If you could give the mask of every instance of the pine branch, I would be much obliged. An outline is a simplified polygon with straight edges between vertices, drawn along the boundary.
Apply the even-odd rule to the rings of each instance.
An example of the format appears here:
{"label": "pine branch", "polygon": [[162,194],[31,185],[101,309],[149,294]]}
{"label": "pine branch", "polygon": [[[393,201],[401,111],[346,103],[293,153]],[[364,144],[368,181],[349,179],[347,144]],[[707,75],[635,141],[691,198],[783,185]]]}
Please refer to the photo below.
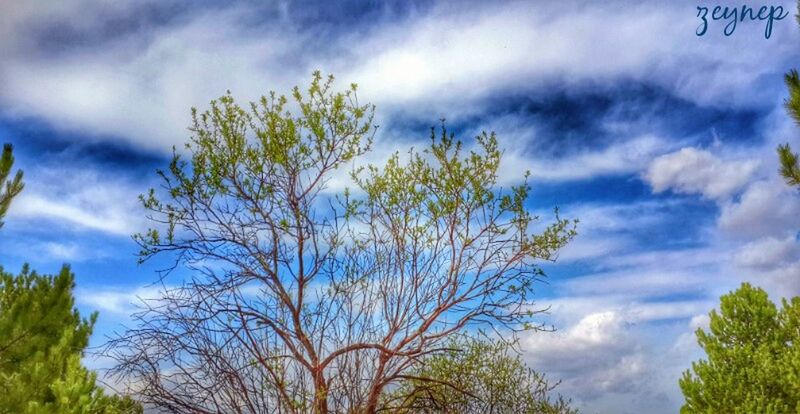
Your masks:
{"label": "pine branch", "polygon": [[788,184],[794,186],[800,186],[800,163],[798,159],[798,154],[792,152],[790,147],[787,143],[778,147],[778,153],[780,161],[780,173],[785,179]]}
{"label": "pine branch", "polygon": [[5,182],[5,191],[0,187],[0,228],[3,226],[2,219],[7,212],[13,198],[21,192],[24,186],[22,181],[23,175],[23,171],[18,171],[12,180],[7,180],[13,166],[14,160],[13,153],[13,148],[11,144],[5,144],[0,159],[0,186]]}
{"label": "pine branch", "polygon": [[789,90],[789,98],[784,101],[784,104],[791,117],[800,125],[800,77],[798,74],[797,70],[792,70],[785,75],[785,82]]}
{"label": "pine branch", "polygon": [[[779,171],[789,185],[796,186],[800,186],[800,166],[797,153],[793,153],[788,143],[781,145],[777,149],[780,161],[780,166]],[[789,98],[784,101],[784,105],[790,115],[799,126],[800,124],[800,76],[797,70],[792,70],[784,76],[785,82],[789,91]],[[798,21],[800,21],[800,14],[798,14]]]}

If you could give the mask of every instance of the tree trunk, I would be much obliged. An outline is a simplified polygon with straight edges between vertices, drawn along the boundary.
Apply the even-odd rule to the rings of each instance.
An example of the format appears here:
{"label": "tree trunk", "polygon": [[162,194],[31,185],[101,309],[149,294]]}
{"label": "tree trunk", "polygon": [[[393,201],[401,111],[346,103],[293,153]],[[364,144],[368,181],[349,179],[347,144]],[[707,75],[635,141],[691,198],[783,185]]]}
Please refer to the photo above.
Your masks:
{"label": "tree trunk", "polygon": [[322,370],[317,371],[319,372],[314,372],[314,385],[315,391],[313,405],[313,414],[329,414],[328,403],[328,389]]}
{"label": "tree trunk", "polygon": [[371,388],[365,405],[360,414],[375,414],[377,410],[379,401],[383,388],[383,384],[381,381],[381,376],[386,363],[388,359],[385,355],[381,355],[379,365],[374,378],[374,384]]}
{"label": "tree trunk", "polygon": [[378,402],[380,395],[380,390],[373,390],[370,394],[366,405],[361,414],[375,414],[377,410]]}

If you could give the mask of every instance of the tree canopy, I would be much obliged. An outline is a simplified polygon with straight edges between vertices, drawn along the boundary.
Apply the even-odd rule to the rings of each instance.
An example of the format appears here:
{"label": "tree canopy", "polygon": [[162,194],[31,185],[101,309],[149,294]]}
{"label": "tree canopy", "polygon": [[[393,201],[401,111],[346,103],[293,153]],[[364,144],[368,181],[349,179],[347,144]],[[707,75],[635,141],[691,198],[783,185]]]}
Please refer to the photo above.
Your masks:
{"label": "tree canopy", "polygon": [[[252,104],[240,107],[229,93],[213,103],[208,111],[193,111],[192,138],[160,174],[165,191],[152,190],[141,198],[156,226],[137,237],[143,261],[156,255],[169,255],[194,275],[184,285],[167,290],[154,305],[138,315],[139,326],[119,337],[109,348],[119,363],[116,374],[134,384],[144,384],[136,391],[145,402],[177,412],[378,412],[382,395],[424,356],[441,352],[447,339],[473,325],[514,330],[535,329],[535,309],[530,298],[536,281],[545,276],[537,262],[555,259],[557,251],[575,236],[574,222],[557,217],[553,223],[532,225],[539,219],[527,211],[529,188],[523,176],[519,185],[502,188],[497,181],[502,152],[494,134],[482,133],[468,147],[443,128],[431,130],[429,147],[402,157],[396,152],[381,166],[365,165],[358,159],[369,151],[373,134],[373,106],[359,103],[355,85],[343,92],[333,92],[333,78],[315,74],[307,90],[294,89],[290,99],[273,93]],[[355,165],[349,190],[342,186],[348,180],[342,169]]]}
{"label": "tree canopy", "polygon": [[721,297],[719,313],[715,310],[710,313],[709,332],[699,328],[696,332],[698,342],[707,355],[707,360],[701,360],[692,364],[692,369],[684,373],[680,385],[686,400],[680,413],[725,413],[738,414],[755,413],[776,414],[800,411],[800,297],[784,300],[780,309],[769,299],[765,291],[745,283],[737,290]]}
{"label": "tree canopy", "polygon": [[30,271],[26,265],[20,274],[16,275],[5,272],[0,266],[0,414],[133,414],[142,412],[141,407],[131,399],[107,395],[95,384],[96,374],[89,371],[80,364],[83,351],[87,346],[97,314],[93,313],[88,319],[82,318],[74,306],[72,291],[75,278],[66,265],[58,275],[43,275]]}

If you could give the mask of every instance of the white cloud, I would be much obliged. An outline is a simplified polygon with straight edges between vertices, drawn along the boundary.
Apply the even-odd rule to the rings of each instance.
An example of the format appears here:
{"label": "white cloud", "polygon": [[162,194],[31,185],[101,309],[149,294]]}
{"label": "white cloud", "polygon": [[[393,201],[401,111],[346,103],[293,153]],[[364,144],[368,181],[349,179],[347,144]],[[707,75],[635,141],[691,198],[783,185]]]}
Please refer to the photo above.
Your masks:
{"label": "white cloud", "polygon": [[74,244],[70,244],[54,242],[46,242],[43,246],[47,256],[54,259],[58,259],[74,261],[82,257],[80,247]]}
{"label": "white cloud", "polygon": [[603,311],[586,315],[574,325],[564,330],[553,333],[531,333],[521,340],[521,344],[529,365],[556,378],[565,378],[563,388],[571,391],[580,390],[579,398],[589,400],[596,398],[600,394],[609,392],[632,391],[640,382],[642,374],[648,369],[641,347],[627,327],[629,323],[620,313],[612,311]]}
{"label": "white cloud", "polygon": [[623,237],[591,237],[579,236],[559,251],[557,261],[562,264],[577,261],[584,261],[608,256],[625,249],[631,242]]}
{"label": "white cloud", "polygon": [[[427,118],[450,117],[484,108],[483,98],[503,90],[527,90],[546,85],[604,84],[609,81],[638,80],[654,83],[685,98],[714,105],[733,105],[758,99],[754,86],[765,74],[783,70],[778,55],[788,60],[797,53],[783,38],[793,35],[791,25],[777,25],[772,40],[751,46],[756,33],[744,33],[713,44],[694,35],[694,21],[684,7],[668,3],[647,6],[618,3],[510,3],[500,6],[439,5],[423,16],[415,14],[385,25],[344,33],[329,33],[328,48],[320,51],[308,46],[317,38],[281,18],[255,28],[247,22],[256,12],[245,6],[209,11],[188,11],[170,27],[143,24],[122,36],[104,40],[99,47],[84,47],[57,54],[38,53],[30,31],[49,22],[64,22],[84,28],[106,24],[109,16],[136,9],[138,3],[72,1],[36,14],[30,7],[0,6],[0,15],[8,15],[5,27],[10,28],[0,68],[4,112],[41,117],[60,127],[92,132],[97,139],[124,139],[151,148],[166,149],[185,140],[190,106],[202,106],[228,89],[241,99],[253,99],[271,89],[286,91],[291,85],[303,82],[314,67],[337,73],[344,83],[360,82],[362,99],[378,103],[382,110],[421,113]],[[626,162],[625,156],[605,162],[603,156],[587,155],[585,161],[603,171],[617,168],[613,161]],[[569,168],[539,171],[556,179],[569,174]]]}
{"label": "white cloud", "polygon": [[721,229],[731,235],[749,238],[759,238],[765,236],[773,236],[782,237],[788,233],[795,234],[800,228],[800,199],[796,191],[777,179],[761,181],[751,184],[742,195],[740,200],[727,203],[723,205],[718,224]]}
{"label": "white cloud", "polygon": [[652,186],[655,194],[671,189],[678,193],[689,194],[700,194],[707,198],[717,200],[726,198],[740,190],[748,183],[755,172],[759,164],[757,160],[729,161],[724,161],[708,151],[687,147],[676,152],[664,155],[654,159],[644,174],[644,179]]}
{"label": "white cloud", "polygon": [[[689,248],[679,249],[648,249],[638,252],[620,254],[607,257],[602,262],[603,267],[616,270],[639,269],[640,271],[651,270],[660,272],[665,270],[680,271],[695,269],[704,270],[715,267],[730,260],[731,252],[724,246]],[[665,263],[669,263],[669,268],[665,269]]]}
{"label": "white cloud", "polygon": [[800,295],[800,260],[771,270],[757,273],[757,285],[765,289],[773,299],[786,298],[791,298]]}
{"label": "white cloud", "polygon": [[[596,295],[598,296],[562,297],[554,301],[551,311],[554,318],[561,320],[559,326],[564,328],[552,333],[527,333],[521,339],[521,347],[527,362],[533,369],[547,373],[550,378],[564,380],[557,391],[575,399],[575,403],[582,411],[631,413],[640,412],[668,412],[676,410],[682,399],[676,386],[681,370],[686,369],[697,355],[698,348],[695,343],[693,332],[686,332],[686,322],[691,328],[702,324],[702,316],[714,306],[714,302],[705,299],[667,302],[637,302],[626,295]],[[670,341],[677,337],[675,344]]]}
{"label": "white cloud", "polygon": [[159,298],[160,289],[150,286],[144,287],[137,287],[130,289],[123,289],[123,287],[91,289],[93,288],[78,287],[75,292],[76,299],[79,303],[101,312],[108,312],[116,314],[120,316],[128,316],[137,311],[142,304],[142,301],[147,301]]}
{"label": "white cloud", "polygon": [[[696,333],[697,329],[701,329],[708,330],[710,321],[708,313],[702,313],[691,318],[688,324],[688,330],[678,335],[669,352],[676,360],[687,360],[686,355],[696,355],[695,359],[704,356],[702,351],[697,342],[697,338]],[[689,366],[687,363],[686,370]],[[678,382],[676,377],[675,382]]]}
{"label": "white cloud", "polygon": [[[286,93],[289,86],[311,74],[304,68],[286,69],[287,54],[299,52],[303,34],[291,33],[288,27],[250,37],[240,23],[249,11],[241,8],[225,10],[194,14],[186,23],[170,27],[145,29],[109,42],[103,47],[77,50],[67,55],[55,57],[18,53],[0,64],[0,74],[4,87],[0,92],[0,98],[12,104],[5,110],[17,113],[42,116],[60,127],[98,134],[112,134],[114,139],[125,139],[151,149],[156,148],[165,150],[187,140],[191,106],[205,107],[210,100],[219,97],[229,89],[241,100],[254,99],[271,89],[280,88]],[[101,20],[102,16],[90,14],[72,21]]]}
{"label": "white cloud", "polygon": [[39,195],[32,194],[19,198],[15,211],[19,213],[12,216],[23,218],[44,218],[72,224],[84,228],[117,234],[130,234],[132,229],[127,224],[125,218],[114,212],[98,215],[87,205],[81,206],[82,202],[78,201],[78,205],[70,205],[58,200],[49,199]]}
{"label": "white cloud", "polygon": [[[729,254],[725,249],[696,248],[695,249],[648,251],[633,253],[628,249],[594,260],[594,266],[611,270],[554,281],[557,298],[540,300],[539,305],[549,305],[554,324],[561,329],[554,334],[535,333],[524,337],[522,346],[530,366],[563,381],[559,391],[575,398],[578,406],[591,412],[667,412],[676,410],[682,399],[676,385],[681,371],[688,367],[697,350],[692,334],[686,332],[686,324],[695,327],[702,323],[701,317],[716,305],[718,292],[713,286],[731,286],[737,282],[722,270]],[[677,300],[674,295],[690,297]]]}
{"label": "white cloud", "polygon": [[[800,245],[796,239],[800,226],[800,197],[795,190],[774,176],[774,170],[770,170],[773,178],[760,179],[754,161],[724,161],[708,152],[691,148],[685,148],[680,151],[657,158],[644,176],[656,192],[671,188],[677,192],[699,194],[715,200],[720,209],[716,222],[716,229],[707,235],[717,248],[699,256],[693,254],[696,270],[689,272],[698,276],[715,274],[720,283],[708,291],[719,295],[743,281],[748,281],[764,288],[775,297],[786,297],[800,292]],[[650,252],[648,262],[657,257],[664,263],[685,263],[688,258],[677,252]],[[607,264],[628,260],[634,255],[606,260]],[[687,273],[678,272],[675,281],[686,277]],[[713,287],[705,279],[698,286]],[[655,277],[652,282],[663,281],[667,279]],[[720,278],[722,274],[728,274],[728,279]],[[592,276],[586,283],[598,279]]]}
{"label": "white cloud", "polygon": [[542,301],[550,306],[550,313],[554,319],[557,326],[561,324],[569,326],[575,324],[587,315],[602,310],[612,311],[623,316],[628,324],[640,324],[648,322],[677,320],[690,318],[699,313],[706,312],[713,306],[713,302],[705,299],[661,301],[648,299],[646,294],[618,293],[620,294],[594,295],[579,295],[565,296],[555,299]]}
{"label": "white cloud", "polygon": [[654,296],[696,292],[702,291],[708,283],[708,271],[686,269],[680,266],[675,266],[670,268],[654,269],[639,267],[613,272],[605,272],[569,279],[562,284],[565,293],[572,295],[582,295],[591,294],[595,295],[622,294],[649,296]]}
{"label": "white cloud", "polygon": [[70,241],[48,241],[40,242],[37,240],[16,240],[6,243],[2,247],[2,252],[11,256],[24,257],[27,261],[35,258],[38,260],[50,260],[56,262],[60,261],[65,262],[79,262],[91,257],[98,257],[97,251],[88,252],[83,245]]}
{"label": "white cloud", "polygon": [[505,152],[501,164],[499,174],[501,182],[511,182],[521,179],[524,171],[529,170],[533,181],[556,181],[588,179],[599,176],[632,173],[637,172],[642,169],[653,156],[669,144],[657,137],[646,135],[613,144],[599,151],[588,151],[557,159],[543,159],[540,154],[533,156],[526,156],[522,152],[513,150]]}
{"label": "white cloud", "polygon": [[[704,244],[696,248],[645,247],[640,251],[631,251],[642,246],[627,242],[608,254],[590,254],[586,270],[566,278],[558,278],[558,270],[551,272],[555,299],[539,299],[539,305],[548,305],[553,324],[563,329],[552,335],[536,334],[524,337],[523,348],[531,366],[564,381],[560,391],[575,398],[582,409],[600,412],[667,412],[677,410],[682,400],[677,384],[680,373],[701,355],[693,330],[707,325],[707,313],[717,305],[719,296],[735,288],[743,280],[764,287],[774,298],[800,293],[800,269],[788,235],[769,241],[754,242],[744,249],[741,240],[729,238],[719,227],[711,227],[701,232],[713,245]],[[633,234],[646,234],[675,211],[670,204],[635,203],[628,205],[582,205],[564,211],[584,219],[586,236],[614,240],[629,231]],[[774,255],[769,260],[781,262],[781,266],[766,269],[756,267],[765,260],[758,253]],[[717,200],[722,206],[742,200]]]}
{"label": "white cloud", "polygon": [[[619,314],[613,311],[600,312],[587,314],[571,327],[553,334],[531,333],[522,341],[522,346],[536,366],[553,364],[553,360],[571,359],[570,365],[558,364],[563,371],[584,369],[588,367],[584,360],[569,357],[579,354],[591,354],[601,350],[606,351],[614,351],[623,345],[626,333],[625,327],[628,322]],[[591,361],[598,365],[603,365],[603,361]]]}
{"label": "white cloud", "polygon": [[[721,209],[716,221],[717,231],[708,234],[718,248],[696,258],[701,260],[695,264],[700,266],[698,276],[715,271],[718,275],[729,273],[729,279],[716,287],[716,293],[720,293],[720,286],[732,287],[742,281],[749,281],[765,288],[772,294],[780,297],[800,292],[800,247],[796,239],[800,225],[800,198],[794,189],[788,186],[776,177],[759,180],[756,171],[757,166],[751,161],[724,161],[708,152],[686,147],[680,151],[656,159],[645,175],[656,193],[672,187],[676,192],[701,194],[707,198],[714,199]],[[656,255],[664,263],[684,262],[687,258],[668,252],[650,252],[650,256]],[[687,275],[679,272],[674,280],[680,280]],[[709,287],[708,280],[704,280],[699,285]],[[725,265],[729,260],[734,266]],[[611,258],[608,262],[620,261]],[[621,260],[627,260],[628,256],[623,256]]]}
{"label": "white cloud", "polygon": [[[586,202],[573,204],[564,207],[561,211],[564,216],[577,218],[581,220],[579,227],[581,235],[590,234],[598,237],[623,232],[634,232],[650,228],[661,223],[669,217],[669,210],[680,207],[682,200],[666,200],[662,201],[639,201],[631,203],[615,204],[598,204]],[[545,212],[537,212],[539,216]]]}
{"label": "white cloud", "polygon": [[127,182],[117,179],[111,179],[93,170],[68,170],[42,169],[26,175],[26,188],[12,204],[9,213],[9,218],[24,220],[34,220],[69,226],[79,230],[93,230],[118,235],[126,236],[144,229],[143,216],[140,212],[137,197],[145,188],[139,189]]}
{"label": "white cloud", "polygon": [[452,103],[467,102],[499,88],[523,88],[552,81],[574,84],[589,80],[602,82],[609,79],[632,78],[656,82],[688,99],[710,103],[723,96],[728,97],[722,104],[753,99],[753,93],[744,93],[740,86],[755,83],[761,75],[771,70],[761,57],[791,55],[792,51],[780,38],[790,35],[791,28],[776,27],[774,41],[746,48],[751,33],[711,44],[694,35],[694,20],[678,2],[642,5],[619,2],[526,3],[520,2],[497,7],[473,7],[455,10],[451,7],[443,7],[426,16],[419,16],[373,34],[362,48],[359,58],[347,78],[360,81],[368,95],[389,103],[444,101]]}
{"label": "white cloud", "polygon": [[737,265],[747,268],[762,270],[770,270],[780,267],[798,260],[800,260],[800,244],[795,237],[791,236],[779,239],[779,238],[769,236],[748,243],[740,248],[735,259]]}

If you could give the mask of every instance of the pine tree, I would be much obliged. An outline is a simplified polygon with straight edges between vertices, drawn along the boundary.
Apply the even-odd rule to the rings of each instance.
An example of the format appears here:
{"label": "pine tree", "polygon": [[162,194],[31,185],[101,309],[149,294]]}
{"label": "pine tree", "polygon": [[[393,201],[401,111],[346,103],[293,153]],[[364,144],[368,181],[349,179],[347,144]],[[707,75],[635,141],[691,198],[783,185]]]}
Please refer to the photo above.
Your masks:
{"label": "pine tree", "polygon": [[8,210],[11,201],[23,188],[22,179],[23,175],[22,171],[17,171],[13,179],[7,180],[13,166],[14,161],[12,144],[4,144],[2,155],[0,155],[0,227],[3,226],[3,218]]}
{"label": "pine tree", "polygon": [[88,319],[82,318],[74,306],[72,291],[74,284],[74,276],[66,265],[56,276],[39,275],[25,266],[19,275],[13,275],[0,269],[0,414],[103,414],[142,413],[142,408],[130,399],[106,395],[95,383],[95,375],[81,365],[82,352],[87,346],[97,316],[94,312]]}
{"label": "pine tree", "polygon": [[[800,161],[797,153],[794,153],[788,143],[778,147],[778,153],[780,161],[780,172],[789,185],[796,186],[800,186]],[[789,97],[785,102],[785,106],[789,114],[795,121],[800,126],[800,77],[797,70],[791,70],[785,77],[785,82],[789,91]],[[800,2],[799,0],[797,19],[800,24]]]}
{"label": "pine tree", "polygon": [[711,311],[709,333],[699,328],[696,333],[700,345],[707,354],[708,359],[695,362],[690,370],[686,371],[679,382],[686,401],[680,413],[778,414],[800,412],[800,352],[797,347],[800,336],[800,297],[795,297],[791,301],[783,300],[781,310],[769,299],[765,291],[745,283],[736,291],[721,297],[720,312]]}
{"label": "pine tree", "polygon": [[[141,405],[128,397],[108,396],[96,384],[96,374],[82,366],[81,360],[97,317],[95,312],[87,319],[82,318],[75,308],[73,294],[74,276],[66,265],[56,276],[45,276],[30,271],[27,264],[18,276],[0,270],[0,414],[135,414],[143,412]],[[0,221],[8,210],[11,200],[23,190],[22,171],[17,171],[13,179],[7,180],[14,162],[12,145],[6,144],[0,157]]]}

